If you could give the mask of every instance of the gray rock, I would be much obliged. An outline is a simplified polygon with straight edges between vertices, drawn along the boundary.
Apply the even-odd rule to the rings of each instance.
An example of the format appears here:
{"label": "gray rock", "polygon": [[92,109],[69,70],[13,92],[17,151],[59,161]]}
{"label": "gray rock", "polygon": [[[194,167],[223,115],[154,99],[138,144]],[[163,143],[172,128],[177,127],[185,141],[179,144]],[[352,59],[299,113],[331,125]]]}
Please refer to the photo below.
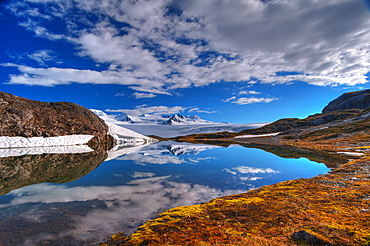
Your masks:
{"label": "gray rock", "polygon": [[42,137],[49,137],[69,135],[82,134],[94,135],[93,143],[106,143],[113,144],[113,139],[107,135],[108,127],[99,117],[89,110],[79,105],[68,102],[41,102],[18,97],[8,93],[0,92],[0,136]]}
{"label": "gray rock", "polygon": [[324,108],[322,112],[325,113],[329,112],[336,111],[351,109],[365,109],[369,107],[370,107],[370,89],[367,90],[347,93],[346,93],[342,95],[336,99],[332,101]]}
{"label": "gray rock", "polygon": [[291,236],[291,237],[293,240],[302,242],[307,243],[311,245],[329,245],[328,243],[320,239],[314,235],[302,230],[303,231],[294,232]]}

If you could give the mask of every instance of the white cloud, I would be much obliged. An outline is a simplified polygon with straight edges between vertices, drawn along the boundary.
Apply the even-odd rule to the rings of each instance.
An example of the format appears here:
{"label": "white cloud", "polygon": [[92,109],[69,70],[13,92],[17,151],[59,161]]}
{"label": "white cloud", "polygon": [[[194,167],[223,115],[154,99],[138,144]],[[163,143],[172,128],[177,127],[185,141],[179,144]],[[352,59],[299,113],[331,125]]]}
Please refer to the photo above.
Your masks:
{"label": "white cloud", "polygon": [[155,175],[154,173],[146,172],[139,172],[135,171],[133,175],[130,175],[134,178],[138,178],[151,177],[155,176]]}
{"label": "white cloud", "polygon": [[258,168],[246,166],[240,166],[233,168],[233,169],[240,173],[246,174],[247,173],[254,173],[252,174],[261,173],[279,173],[279,171],[276,171],[270,168]]}
{"label": "white cloud", "polygon": [[[157,94],[170,94],[173,89],[207,85],[219,81],[248,81],[253,78],[264,83],[287,83],[298,79],[318,86],[353,85],[366,83],[370,65],[368,54],[370,47],[369,13],[362,1],[344,0],[330,0],[326,1],[312,0],[279,0],[263,2],[259,0],[183,1],[158,0],[148,1],[106,1],[96,0],[66,1],[32,0],[39,7],[27,8],[27,2],[9,4],[9,9],[21,19],[20,24],[37,36],[54,41],[63,40],[74,44],[80,55],[92,59],[97,63],[107,63],[112,65],[110,69],[103,71],[81,70],[73,68],[47,68],[43,70],[26,66],[16,65],[21,74],[11,75],[9,83],[51,86],[71,83],[114,84],[127,85],[132,89],[152,95]],[[65,22],[67,32],[61,33],[51,27],[42,26],[40,20],[51,19]],[[241,104],[257,102],[257,98],[241,99],[236,100]],[[300,73],[286,76],[278,76],[276,72],[291,71]],[[171,4],[179,10],[177,14],[169,13],[167,8]],[[98,21],[94,22],[85,16],[95,16]],[[260,102],[269,102],[270,98],[259,98]]]}
{"label": "white cloud", "polygon": [[277,174],[281,172],[274,170],[270,168],[261,168],[245,166],[239,166],[230,169],[226,168],[222,170],[235,176],[242,181],[255,181],[263,179],[264,177],[255,176],[255,175],[260,174],[268,174],[266,175]]}
{"label": "white cloud", "polygon": [[252,97],[248,98],[239,98],[231,102],[240,105],[252,104],[257,103],[269,103],[273,101],[278,100],[277,98],[261,98]]}
{"label": "white cloud", "polygon": [[223,100],[223,102],[226,102],[224,103],[229,102],[235,100],[236,100],[236,96],[233,96],[229,98]]}
{"label": "white cloud", "polygon": [[[144,104],[145,105],[139,105],[134,109],[106,109],[105,111],[113,113],[125,113],[131,116],[137,117],[138,116],[146,114],[151,116],[152,117],[160,117],[157,119],[161,119],[163,120],[162,116],[164,115],[183,114],[187,112],[188,113],[206,113],[210,114],[212,113],[216,113],[216,111],[212,111],[208,109],[206,110],[201,109],[197,107],[191,107],[175,106],[171,107],[165,106],[148,106]],[[136,95],[141,93],[134,93]],[[141,97],[137,97],[135,98],[139,98]],[[147,97],[143,97],[141,98],[145,98]]]}
{"label": "white cloud", "polygon": [[159,115],[157,116],[163,115],[167,115],[176,114],[185,111],[187,108],[180,106],[169,107],[165,106],[154,106],[140,105],[133,109],[119,109],[115,110],[109,109],[105,110],[108,112],[112,112],[119,113],[117,112],[125,113],[132,116],[139,116],[144,114]]}
{"label": "white cloud", "polygon": [[237,94],[242,95],[246,95],[250,94],[254,95],[261,94],[261,92],[253,91],[245,91],[243,90],[241,91]]}
{"label": "white cloud", "polygon": [[136,92],[132,94],[136,97],[135,98],[139,99],[142,98],[151,98],[156,97],[156,95],[151,93],[140,93]]}
{"label": "white cloud", "polygon": [[115,97],[122,97],[127,95],[124,93],[117,93],[116,92]]}
{"label": "white cloud", "polygon": [[33,53],[28,55],[28,57],[38,62],[40,65],[47,66],[46,62],[54,60],[54,57],[52,55],[53,51],[49,50],[39,50]]}
{"label": "white cloud", "polygon": [[216,111],[202,110],[202,109],[195,107],[196,108],[192,108],[187,111],[190,113],[194,112],[197,113],[205,113],[210,114],[218,112]]}
{"label": "white cloud", "polygon": [[[232,96],[232,97],[222,100],[224,103],[228,103],[228,102],[240,105],[252,104],[259,103],[270,103],[276,100],[278,100],[278,98],[270,97],[242,97]],[[257,95],[262,94],[261,92],[253,91],[243,91],[243,90],[238,92],[238,96],[241,95]]]}

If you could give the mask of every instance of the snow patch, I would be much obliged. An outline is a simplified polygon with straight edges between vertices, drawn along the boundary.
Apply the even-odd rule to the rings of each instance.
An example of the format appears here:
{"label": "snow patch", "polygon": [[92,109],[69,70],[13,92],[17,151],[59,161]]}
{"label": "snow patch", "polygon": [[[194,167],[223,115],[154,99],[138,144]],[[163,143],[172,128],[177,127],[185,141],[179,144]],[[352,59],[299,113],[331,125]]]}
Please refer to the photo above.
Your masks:
{"label": "snow patch", "polygon": [[84,153],[91,152],[94,150],[92,149],[86,145],[77,145],[75,146],[68,146],[46,147],[30,147],[16,148],[12,148],[0,149],[0,158],[6,157],[19,156],[29,155],[50,154],[71,154]]}
{"label": "snow patch", "polygon": [[279,134],[281,132],[277,132],[275,133],[266,134],[252,135],[245,135],[237,136],[234,138],[255,138],[262,137],[275,136]]}
{"label": "snow patch", "polygon": [[137,145],[143,145],[141,144],[156,142],[157,140],[151,138],[131,130],[122,127],[110,122],[104,122],[108,125],[109,129],[108,134],[110,134],[117,142],[117,144],[127,144],[127,143],[134,146]]}
{"label": "snow patch", "polygon": [[354,156],[359,157],[364,155],[364,153],[354,152],[338,152],[336,153],[350,156]]}
{"label": "snow patch", "polygon": [[67,136],[49,137],[33,137],[29,138],[23,137],[18,137],[0,136],[0,149],[7,148],[14,148],[37,147],[41,147],[62,146],[81,145],[86,144],[95,136],[91,135],[65,135]]}

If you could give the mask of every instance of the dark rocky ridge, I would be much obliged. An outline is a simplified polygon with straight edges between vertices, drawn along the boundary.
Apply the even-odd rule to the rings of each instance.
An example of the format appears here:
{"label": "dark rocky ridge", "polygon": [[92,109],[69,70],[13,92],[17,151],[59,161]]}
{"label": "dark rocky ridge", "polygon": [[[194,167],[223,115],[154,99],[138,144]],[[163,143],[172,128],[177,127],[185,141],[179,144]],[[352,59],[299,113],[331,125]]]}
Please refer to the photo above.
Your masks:
{"label": "dark rocky ridge", "polygon": [[326,113],[336,111],[352,109],[365,109],[369,107],[370,107],[370,89],[366,90],[358,91],[354,92],[346,93],[342,95],[336,99],[332,101],[323,109],[322,113]]}
{"label": "dark rocky ridge", "polygon": [[308,137],[320,138],[335,137],[345,134],[351,134],[360,132],[364,134],[368,134],[370,129],[369,129],[368,125],[370,121],[370,90],[357,91],[359,92],[346,93],[331,102],[323,109],[323,113],[312,115],[304,119],[292,118],[281,119],[272,123],[256,129],[248,129],[239,133],[239,135],[248,134],[262,134],[280,132],[279,136],[284,136],[288,138],[300,139]]}
{"label": "dark rocky ridge", "polygon": [[42,137],[48,137],[81,134],[93,135],[96,137],[90,142],[95,143],[113,143],[113,139],[107,135],[108,127],[99,117],[89,110],[76,104],[68,102],[41,102],[18,97],[8,93],[0,92],[0,136]]}

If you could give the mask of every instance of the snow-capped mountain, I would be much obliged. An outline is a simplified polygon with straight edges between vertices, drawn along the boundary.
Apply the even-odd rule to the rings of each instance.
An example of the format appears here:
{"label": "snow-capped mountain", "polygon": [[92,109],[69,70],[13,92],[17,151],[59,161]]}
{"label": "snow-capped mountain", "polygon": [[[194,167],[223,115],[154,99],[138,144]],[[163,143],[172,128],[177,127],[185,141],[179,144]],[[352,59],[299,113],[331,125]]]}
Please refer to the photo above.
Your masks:
{"label": "snow-capped mountain", "polygon": [[116,114],[108,114],[101,110],[97,110],[93,109],[92,111],[100,117],[105,119],[105,120],[109,118],[124,124],[139,124],[162,125],[181,125],[204,124],[215,124],[215,122],[208,121],[203,119],[196,115],[190,115],[184,116],[179,114],[171,115],[144,114],[137,116],[131,116],[126,113]]}
{"label": "snow-capped mountain", "polygon": [[113,117],[116,119],[116,120],[130,123],[134,123],[134,119],[129,116],[128,114],[124,113],[120,114]]}
{"label": "snow-capped mountain", "polygon": [[162,123],[164,125],[178,125],[183,124],[206,124],[215,123],[205,120],[202,119],[198,116],[194,115],[184,116],[179,114],[175,114],[177,115],[174,115],[167,120]]}
{"label": "snow-capped mountain", "polygon": [[205,120],[195,115],[185,116],[179,114],[170,116],[170,115],[147,114],[138,116],[133,116],[126,114],[108,114],[100,110],[91,110],[106,122],[110,122],[144,135],[154,135],[165,138],[171,137],[182,136],[198,133],[211,133],[223,131],[238,132],[247,129],[257,128],[267,124],[267,123],[238,124],[218,123]]}

